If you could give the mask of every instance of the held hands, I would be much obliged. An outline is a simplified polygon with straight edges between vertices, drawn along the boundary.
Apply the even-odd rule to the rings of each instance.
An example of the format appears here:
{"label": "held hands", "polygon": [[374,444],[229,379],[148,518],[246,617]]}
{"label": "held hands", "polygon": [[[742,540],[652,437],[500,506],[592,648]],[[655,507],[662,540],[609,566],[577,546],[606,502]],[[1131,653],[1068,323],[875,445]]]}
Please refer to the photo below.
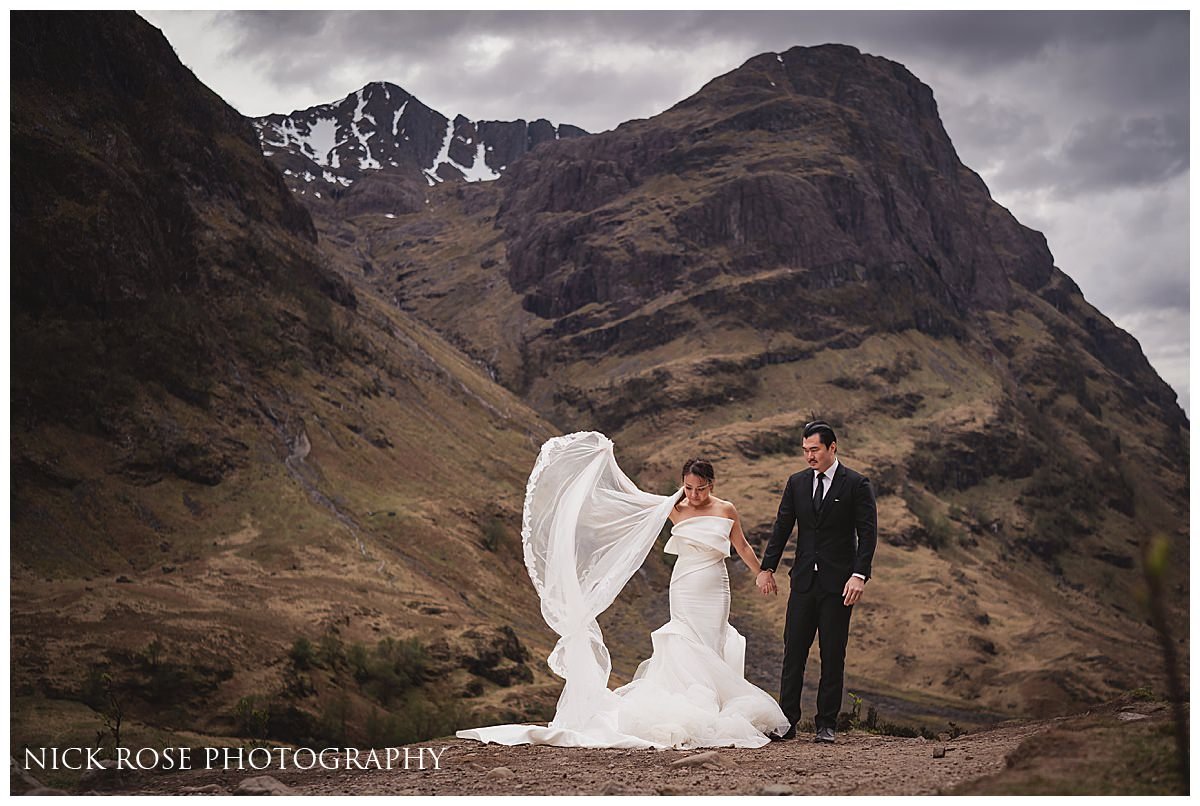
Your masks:
{"label": "held hands", "polygon": [[843,595],[843,601],[845,606],[851,606],[855,604],[860,600],[865,589],[866,582],[858,576],[851,576],[844,586]]}
{"label": "held hands", "polygon": [[777,588],[772,571],[763,570],[757,575],[756,584],[761,593],[765,595],[777,594]]}

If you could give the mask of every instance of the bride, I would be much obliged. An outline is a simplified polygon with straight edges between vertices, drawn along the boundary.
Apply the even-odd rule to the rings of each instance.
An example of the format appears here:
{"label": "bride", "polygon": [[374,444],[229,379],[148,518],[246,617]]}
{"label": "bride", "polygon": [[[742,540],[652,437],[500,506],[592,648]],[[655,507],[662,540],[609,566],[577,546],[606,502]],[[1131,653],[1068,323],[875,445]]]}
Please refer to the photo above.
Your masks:
{"label": "bride", "polygon": [[[744,679],[745,639],[727,622],[730,598],[726,561],[731,545],[756,576],[761,565],[745,538],[735,506],[712,495],[715,476],[710,463],[692,459],[682,468],[682,488],[670,497],[641,492],[616,465],[611,440],[597,432],[581,432],[551,439],[543,445],[526,490],[522,535],[526,568],[540,597],[542,616],[560,638],[547,660],[551,670],[566,680],[554,718],[548,726],[504,725],[456,732],[458,737],[509,745],[530,743],[574,747],[656,748],[759,747],[770,742],[767,734],[784,732],[791,726],[773,698]],[[612,665],[596,617],[605,610],[643,562],[667,518],[674,524],[664,551],[678,555],[670,583],[670,622],[652,633],[653,655],[640,664],[631,683],[611,691],[607,686]]]}

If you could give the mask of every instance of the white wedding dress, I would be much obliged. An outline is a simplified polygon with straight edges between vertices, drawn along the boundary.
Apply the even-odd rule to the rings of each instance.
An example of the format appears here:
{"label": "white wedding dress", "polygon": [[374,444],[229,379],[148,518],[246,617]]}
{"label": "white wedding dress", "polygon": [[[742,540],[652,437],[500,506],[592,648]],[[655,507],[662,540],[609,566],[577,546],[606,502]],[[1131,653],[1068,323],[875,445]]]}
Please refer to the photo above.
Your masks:
{"label": "white wedding dress", "polygon": [[458,737],[508,745],[532,743],[572,747],[656,748],[759,747],[769,743],[766,733],[787,731],[789,724],[773,697],[744,679],[745,640],[728,622],[730,595],[726,564],[732,520],[714,516],[689,517],[675,525],[664,551],[678,555],[670,585],[671,621],[652,633],[653,655],[639,666],[631,683],[609,691],[610,659],[595,617],[608,607],[643,561],[678,497],[643,493],[618,469],[610,440],[597,432],[583,432],[550,439],[543,447],[527,486],[522,537],[527,568],[540,597],[543,617],[561,637],[547,661],[551,669],[566,681],[550,726],[503,725],[456,732]]}

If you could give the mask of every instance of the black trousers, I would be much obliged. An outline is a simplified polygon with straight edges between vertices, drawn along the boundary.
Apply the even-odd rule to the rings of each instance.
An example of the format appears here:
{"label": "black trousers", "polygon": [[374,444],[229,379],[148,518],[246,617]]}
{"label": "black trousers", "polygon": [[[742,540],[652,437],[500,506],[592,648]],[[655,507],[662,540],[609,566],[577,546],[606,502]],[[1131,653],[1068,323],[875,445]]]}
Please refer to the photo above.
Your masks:
{"label": "black trousers", "polygon": [[837,593],[831,593],[822,586],[818,571],[812,578],[812,583],[806,591],[791,590],[786,612],[784,640],[785,648],[780,693],[780,708],[793,726],[801,718],[801,695],[806,662],[815,636],[819,636],[821,671],[817,700],[816,728],[835,728],[843,694],[845,658],[852,607],[844,606],[840,585]]}

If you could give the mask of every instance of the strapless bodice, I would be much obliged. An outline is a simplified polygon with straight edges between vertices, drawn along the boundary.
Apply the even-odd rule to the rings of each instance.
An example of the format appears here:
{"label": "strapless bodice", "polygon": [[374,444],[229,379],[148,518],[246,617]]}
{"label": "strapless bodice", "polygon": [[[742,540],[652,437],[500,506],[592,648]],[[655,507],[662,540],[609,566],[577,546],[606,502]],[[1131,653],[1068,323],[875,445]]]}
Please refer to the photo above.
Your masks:
{"label": "strapless bodice", "polygon": [[734,521],[726,517],[704,515],[687,518],[673,525],[670,538],[663,549],[665,553],[679,554],[696,551],[715,552],[727,557],[730,550],[730,541],[729,537]]}

